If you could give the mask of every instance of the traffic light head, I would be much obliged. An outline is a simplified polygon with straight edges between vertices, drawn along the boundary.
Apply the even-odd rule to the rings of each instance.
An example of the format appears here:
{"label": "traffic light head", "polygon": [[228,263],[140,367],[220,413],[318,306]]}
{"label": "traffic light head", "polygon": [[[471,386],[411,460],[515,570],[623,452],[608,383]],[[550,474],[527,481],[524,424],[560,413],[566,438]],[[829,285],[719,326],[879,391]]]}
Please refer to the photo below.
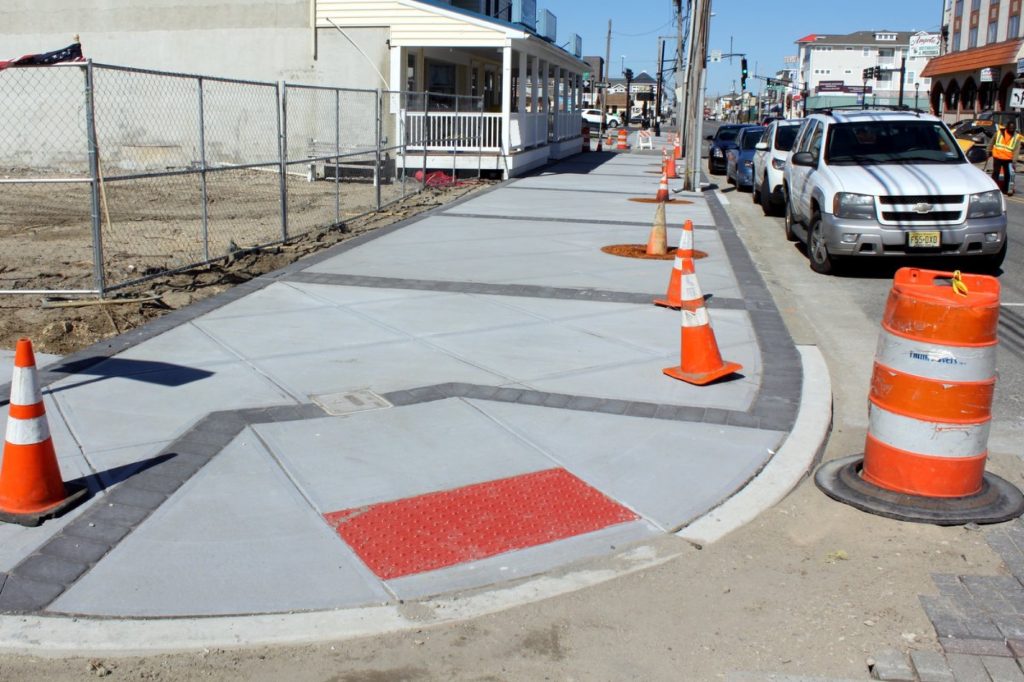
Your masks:
{"label": "traffic light head", "polygon": [[862,74],[863,80],[867,80],[872,78],[873,71],[873,67],[867,67],[863,69]]}
{"label": "traffic light head", "polygon": [[746,58],[741,58],[741,80],[740,78],[741,85],[741,89],[745,89],[747,77],[748,77],[748,67]]}
{"label": "traffic light head", "polygon": [[875,66],[873,72],[874,77],[876,80],[881,78],[881,74],[882,70],[880,66]]}

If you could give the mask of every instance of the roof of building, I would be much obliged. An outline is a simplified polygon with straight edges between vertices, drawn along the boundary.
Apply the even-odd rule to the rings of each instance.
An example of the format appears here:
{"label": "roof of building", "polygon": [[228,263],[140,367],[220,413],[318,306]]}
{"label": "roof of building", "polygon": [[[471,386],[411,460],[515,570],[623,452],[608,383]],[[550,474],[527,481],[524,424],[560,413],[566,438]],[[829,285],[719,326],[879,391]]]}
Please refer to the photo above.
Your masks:
{"label": "roof of building", "polygon": [[932,58],[921,72],[921,77],[931,77],[967,71],[975,71],[981,68],[998,66],[1015,63],[1024,40],[1020,39],[1013,39],[966,50],[948,53],[944,55]]}
{"label": "roof of building", "polygon": [[[656,84],[657,80],[645,71],[641,71],[632,78],[632,84]],[[611,78],[610,81],[613,84],[626,84],[626,79],[622,77],[617,78]]]}
{"label": "roof of building", "polygon": [[[839,35],[810,34],[795,41],[797,43],[811,43],[825,45],[876,45],[909,44],[910,38],[916,33],[909,31],[896,31],[881,29],[873,30],[859,31],[847,34]],[[880,34],[895,34],[896,40],[879,40],[875,37]]]}

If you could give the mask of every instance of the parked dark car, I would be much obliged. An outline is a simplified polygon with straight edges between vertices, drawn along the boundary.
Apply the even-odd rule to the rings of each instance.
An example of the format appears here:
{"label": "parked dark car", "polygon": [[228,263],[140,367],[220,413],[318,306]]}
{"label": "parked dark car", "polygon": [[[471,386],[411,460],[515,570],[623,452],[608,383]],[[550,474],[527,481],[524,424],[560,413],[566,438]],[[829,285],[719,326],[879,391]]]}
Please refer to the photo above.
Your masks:
{"label": "parked dark car", "polygon": [[715,135],[705,138],[711,142],[708,159],[708,170],[711,175],[720,175],[725,173],[727,161],[726,152],[730,149],[736,147],[736,139],[739,132],[747,124],[728,124],[720,126]]}
{"label": "parked dark car", "polygon": [[741,128],[736,139],[737,145],[726,152],[727,158],[726,176],[729,183],[735,184],[738,190],[753,187],[753,162],[756,144],[760,141],[765,131],[765,127],[752,125]]}

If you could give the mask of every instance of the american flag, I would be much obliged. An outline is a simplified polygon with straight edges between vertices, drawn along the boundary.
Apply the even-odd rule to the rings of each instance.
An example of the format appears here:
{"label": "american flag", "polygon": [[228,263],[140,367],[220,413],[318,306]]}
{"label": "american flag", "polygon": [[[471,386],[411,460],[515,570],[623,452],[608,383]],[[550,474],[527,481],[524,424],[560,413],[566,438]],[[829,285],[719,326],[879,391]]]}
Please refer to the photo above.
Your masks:
{"label": "american flag", "polygon": [[12,67],[38,65],[47,65],[71,61],[84,61],[81,44],[77,42],[57,51],[38,54],[26,55],[16,59],[6,60],[0,60],[0,70]]}

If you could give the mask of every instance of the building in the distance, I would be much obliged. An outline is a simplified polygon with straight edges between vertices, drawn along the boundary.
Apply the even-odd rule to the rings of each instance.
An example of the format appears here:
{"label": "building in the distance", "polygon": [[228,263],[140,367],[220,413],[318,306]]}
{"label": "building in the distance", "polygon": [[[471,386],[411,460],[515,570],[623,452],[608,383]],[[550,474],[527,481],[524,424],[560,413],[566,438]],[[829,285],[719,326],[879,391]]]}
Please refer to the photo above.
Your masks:
{"label": "building in the distance", "polygon": [[950,0],[945,4],[942,55],[931,60],[923,72],[925,76],[931,77],[930,100],[931,110],[951,122],[985,110],[1004,110],[1010,108],[1014,83],[1022,69],[1022,63],[1021,0]]}
{"label": "building in the distance", "polygon": [[[938,54],[939,34],[875,30],[839,35],[810,34],[796,41],[799,50],[796,89],[805,112],[817,108],[864,105],[897,106],[900,100],[900,68],[905,58],[905,72],[903,80],[903,104],[916,109],[927,105],[931,83],[922,73],[932,53]],[[879,67],[879,77],[864,78],[865,69]]]}

